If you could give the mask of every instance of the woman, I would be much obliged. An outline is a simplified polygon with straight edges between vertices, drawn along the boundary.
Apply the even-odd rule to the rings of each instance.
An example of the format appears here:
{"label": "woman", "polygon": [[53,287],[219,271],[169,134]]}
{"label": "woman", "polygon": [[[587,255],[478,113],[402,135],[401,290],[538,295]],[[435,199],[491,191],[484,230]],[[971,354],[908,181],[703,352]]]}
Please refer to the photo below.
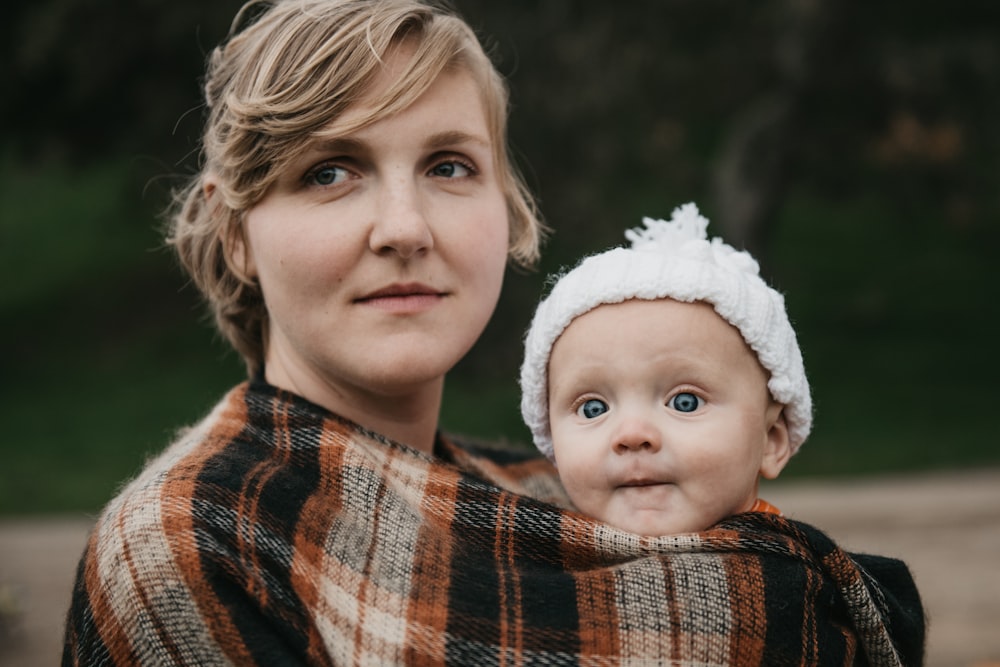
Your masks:
{"label": "woman", "polygon": [[[823,606],[805,623],[788,604],[764,608],[760,587],[720,588],[739,559],[732,530],[694,544],[650,541],[610,529],[566,510],[563,493],[545,461],[471,450],[436,432],[444,376],[479,337],[496,304],[506,260],[529,265],[537,254],[541,224],[506,151],[506,88],[468,26],[450,12],[413,0],[280,0],[243,9],[228,40],[212,53],[205,87],[208,109],[201,171],[180,198],[169,239],[213,309],[219,328],[245,359],[251,379],[232,390],[201,423],[186,431],[105,509],[83,554],[67,624],[64,664],[292,665],[409,664],[617,664],[623,661],[783,659],[803,653],[797,638],[764,646],[764,633],[809,631],[808,639],[839,659],[858,650],[853,616],[881,622],[882,602],[862,594],[858,610]],[[745,606],[754,623],[697,620],[722,603],[728,613]],[[804,603],[829,599],[840,582],[814,581]],[[807,576],[789,545],[786,569]]]}

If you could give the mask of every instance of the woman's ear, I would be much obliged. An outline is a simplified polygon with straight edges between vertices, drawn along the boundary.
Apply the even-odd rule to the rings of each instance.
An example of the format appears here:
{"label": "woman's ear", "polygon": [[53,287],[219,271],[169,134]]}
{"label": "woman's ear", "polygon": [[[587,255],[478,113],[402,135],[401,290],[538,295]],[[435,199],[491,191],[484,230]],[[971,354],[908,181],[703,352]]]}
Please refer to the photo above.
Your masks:
{"label": "woman's ear", "polygon": [[[257,275],[252,252],[242,222],[227,215],[221,234],[224,255],[228,264],[240,280],[249,283],[253,282]],[[222,201],[212,201],[221,197],[218,190],[218,179],[214,173],[209,173],[204,176],[202,188],[205,201],[208,207],[224,207]]]}
{"label": "woman's ear", "polygon": [[225,251],[229,258],[230,264],[234,269],[241,280],[251,283],[258,277],[253,257],[253,253],[246,235],[244,226],[238,222],[230,223],[226,232],[224,242],[226,247]]}
{"label": "woman's ear", "polygon": [[776,479],[791,457],[791,448],[788,428],[784,413],[784,405],[773,401],[767,411],[767,431],[765,435],[765,445],[760,470],[760,475],[766,479]]}

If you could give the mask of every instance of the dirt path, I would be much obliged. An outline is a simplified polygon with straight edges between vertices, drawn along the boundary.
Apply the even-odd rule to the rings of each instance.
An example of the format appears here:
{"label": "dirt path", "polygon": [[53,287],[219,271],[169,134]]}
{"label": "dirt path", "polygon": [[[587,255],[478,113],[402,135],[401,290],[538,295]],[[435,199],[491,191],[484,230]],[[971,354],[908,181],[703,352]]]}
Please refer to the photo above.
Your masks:
{"label": "dirt path", "polygon": [[[804,520],[823,528],[848,549],[899,557],[909,562],[922,594],[930,619],[927,666],[932,667],[1000,667],[1000,469],[985,471],[870,479],[849,481],[780,483],[767,487],[763,495],[793,518]],[[13,612],[15,621],[0,625],[0,666],[39,667],[58,664],[63,622],[75,566],[92,521],[84,516],[25,519],[0,519],[0,617]]]}

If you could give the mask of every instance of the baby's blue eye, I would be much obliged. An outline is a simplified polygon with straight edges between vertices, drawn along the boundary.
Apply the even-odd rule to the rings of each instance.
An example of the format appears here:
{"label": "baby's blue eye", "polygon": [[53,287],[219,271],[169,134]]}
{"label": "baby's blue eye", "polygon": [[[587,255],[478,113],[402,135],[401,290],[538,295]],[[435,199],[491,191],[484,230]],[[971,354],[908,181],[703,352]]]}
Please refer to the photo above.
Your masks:
{"label": "baby's blue eye", "polygon": [[674,395],[667,403],[668,407],[683,413],[688,413],[693,412],[704,404],[704,400],[692,393],[688,392],[684,392]]}
{"label": "baby's blue eye", "polygon": [[582,404],[578,410],[578,414],[587,419],[593,419],[603,414],[608,411],[609,407],[604,401],[597,399],[589,399]]}

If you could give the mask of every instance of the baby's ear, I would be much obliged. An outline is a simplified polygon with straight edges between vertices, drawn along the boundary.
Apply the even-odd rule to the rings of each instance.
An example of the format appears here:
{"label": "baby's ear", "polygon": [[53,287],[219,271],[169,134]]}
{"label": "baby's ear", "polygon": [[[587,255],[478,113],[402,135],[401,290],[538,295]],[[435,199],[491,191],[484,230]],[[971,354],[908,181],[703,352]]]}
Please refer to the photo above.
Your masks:
{"label": "baby's ear", "polygon": [[776,479],[781,472],[791,456],[791,448],[788,428],[784,413],[784,405],[773,401],[767,410],[767,428],[765,445],[760,470],[760,475],[766,479]]}

